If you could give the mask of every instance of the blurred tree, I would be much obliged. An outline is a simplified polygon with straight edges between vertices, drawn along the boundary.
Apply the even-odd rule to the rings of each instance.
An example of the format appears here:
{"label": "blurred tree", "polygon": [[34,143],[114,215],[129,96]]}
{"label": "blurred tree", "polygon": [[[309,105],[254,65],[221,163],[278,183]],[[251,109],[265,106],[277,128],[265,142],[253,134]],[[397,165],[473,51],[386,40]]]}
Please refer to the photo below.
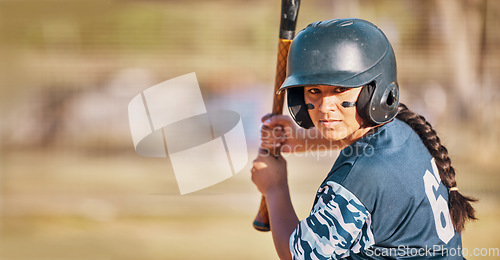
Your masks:
{"label": "blurred tree", "polygon": [[479,114],[482,107],[481,96],[482,84],[482,68],[484,52],[484,45],[486,20],[485,19],[488,11],[485,7],[488,0],[462,0],[458,1],[442,0],[436,0],[439,13],[443,17],[444,33],[443,38],[445,42],[446,50],[446,56],[449,64],[450,82],[455,90],[451,94],[452,98],[455,102],[455,107],[459,109],[462,120],[468,120]]}

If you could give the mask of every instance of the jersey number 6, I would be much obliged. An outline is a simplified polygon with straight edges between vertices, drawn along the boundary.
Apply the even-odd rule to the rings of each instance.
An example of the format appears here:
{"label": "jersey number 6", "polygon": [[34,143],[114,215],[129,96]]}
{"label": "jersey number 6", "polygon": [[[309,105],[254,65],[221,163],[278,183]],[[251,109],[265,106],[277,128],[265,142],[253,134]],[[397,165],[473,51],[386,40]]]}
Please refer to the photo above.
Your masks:
{"label": "jersey number 6", "polygon": [[440,195],[436,197],[434,190],[438,191],[437,190],[441,181],[437,167],[434,158],[431,161],[432,169],[432,173],[427,169],[424,176],[423,176],[426,194],[430,203],[433,213],[434,217],[436,230],[439,238],[445,243],[448,243],[450,239],[454,236],[454,228],[452,224],[448,207],[448,204],[444,198]]}

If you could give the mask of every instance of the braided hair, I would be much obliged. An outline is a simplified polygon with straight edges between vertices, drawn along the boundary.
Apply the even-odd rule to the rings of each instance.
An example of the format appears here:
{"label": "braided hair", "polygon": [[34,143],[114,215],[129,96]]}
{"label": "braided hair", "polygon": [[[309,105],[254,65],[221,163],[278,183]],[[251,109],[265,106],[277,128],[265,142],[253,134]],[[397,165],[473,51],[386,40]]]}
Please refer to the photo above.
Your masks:
{"label": "braided hair", "polygon": [[460,194],[456,188],[457,184],[455,178],[455,171],[451,164],[447,149],[442,145],[437,134],[428,121],[422,116],[408,109],[406,105],[400,103],[397,118],[409,125],[419,136],[435,161],[438,167],[441,180],[448,190],[455,188],[449,192],[449,199],[448,206],[453,224],[456,231],[461,232],[464,228],[465,222],[469,220],[476,220],[475,211],[471,204],[472,203],[477,201],[476,199]]}

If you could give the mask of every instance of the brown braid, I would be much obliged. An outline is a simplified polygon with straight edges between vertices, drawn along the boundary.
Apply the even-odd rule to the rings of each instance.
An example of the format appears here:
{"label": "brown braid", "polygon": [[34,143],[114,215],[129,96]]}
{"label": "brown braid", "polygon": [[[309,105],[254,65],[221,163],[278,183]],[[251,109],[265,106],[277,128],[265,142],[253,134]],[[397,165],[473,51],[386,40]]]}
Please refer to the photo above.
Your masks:
{"label": "brown braid", "polygon": [[[441,180],[445,186],[449,189],[457,186],[455,178],[455,171],[451,164],[447,149],[442,145],[438,136],[430,124],[424,117],[409,110],[406,105],[400,103],[397,118],[408,124],[419,136],[434,159],[438,167]],[[464,228],[465,222],[469,220],[476,220],[475,211],[471,204],[472,202],[476,202],[477,200],[470,197],[464,196],[456,190],[449,193],[449,208],[452,221],[456,231],[461,232]]]}

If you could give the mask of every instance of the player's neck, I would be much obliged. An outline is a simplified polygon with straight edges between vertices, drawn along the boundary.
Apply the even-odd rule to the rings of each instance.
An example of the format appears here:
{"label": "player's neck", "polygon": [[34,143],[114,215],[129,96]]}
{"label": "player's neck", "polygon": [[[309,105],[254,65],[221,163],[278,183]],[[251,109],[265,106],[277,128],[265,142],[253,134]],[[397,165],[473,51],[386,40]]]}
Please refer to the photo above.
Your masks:
{"label": "player's neck", "polygon": [[340,141],[340,150],[341,150],[349,146],[357,141],[374,130],[377,127],[375,126],[369,126],[365,127],[361,127],[357,130],[352,133],[352,134],[341,140]]}

